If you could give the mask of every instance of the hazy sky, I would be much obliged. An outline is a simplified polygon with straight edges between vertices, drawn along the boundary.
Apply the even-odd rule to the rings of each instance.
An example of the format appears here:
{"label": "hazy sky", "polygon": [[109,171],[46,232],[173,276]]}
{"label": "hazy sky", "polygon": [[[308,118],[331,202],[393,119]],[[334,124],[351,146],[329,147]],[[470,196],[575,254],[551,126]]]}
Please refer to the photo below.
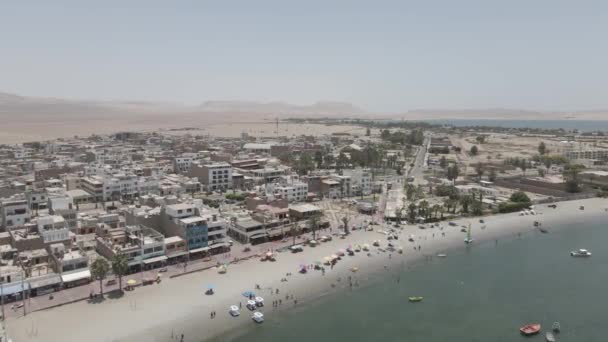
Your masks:
{"label": "hazy sky", "polygon": [[303,104],[320,100],[347,101],[371,110],[394,111],[418,108],[479,108],[496,107],[567,110],[608,108],[608,1],[560,0],[506,0],[334,1],[330,0],[156,1],[59,1],[0,0],[0,90],[27,95],[95,99],[125,99],[167,101],[194,104],[210,100],[284,101]]}

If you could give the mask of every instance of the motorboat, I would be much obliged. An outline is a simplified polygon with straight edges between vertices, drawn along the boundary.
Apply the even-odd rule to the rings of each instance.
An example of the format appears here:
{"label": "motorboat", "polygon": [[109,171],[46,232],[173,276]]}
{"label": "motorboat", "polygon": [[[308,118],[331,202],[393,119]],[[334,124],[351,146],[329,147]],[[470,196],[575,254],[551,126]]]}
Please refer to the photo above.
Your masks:
{"label": "motorboat", "polygon": [[528,324],[523,326],[519,329],[522,334],[528,336],[536,334],[540,332],[541,328],[541,324],[537,323],[533,323],[535,324]]}
{"label": "motorboat", "polygon": [[235,317],[240,315],[240,311],[238,306],[235,305],[231,305],[229,311],[230,315],[234,317]]}
{"label": "motorboat", "polygon": [[410,302],[421,302],[424,298],[420,296],[412,296],[408,297],[408,299]]}
{"label": "motorboat", "polygon": [[437,257],[443,258],[447,257],[447,254],[442,254],[444,253],[440,254],[437,254]]}
{"label": "motorboat", "polygon": [[540,226],[539,230],[541,233],[545,233],[545,234],[549,232],[548,229],[541,227]]}
{"label": "motorboat", "polygon": [[570,252],[571,256],[576,257],[590,257],[592,253],[585,249],[578,249],[580,250]]}
{"label": "motorboat", "polygon": [[249,310],[253,311],[257,309],[256,301],[254,300],[248,300],[246,306]]}
{"label": "motorboat", "polygon": [[264,305],[264,299],[262,297],[258,296],[256,297],[255,298],[255,302],[256,306],[261,307],[265,306]]}
{"label": "motorboat", "polygon": [[261,312],[257,311],[255,312],[254,312],[252,316],[252,320],[256,322],[256,323],[260,323],[264,322],[264,316]]}
{"label": "motorboat", "polygon": [[545,336],[545,340],[548,342],[555,342],[556,340],[556,339],[553,333],[551,332],[546,332]]}

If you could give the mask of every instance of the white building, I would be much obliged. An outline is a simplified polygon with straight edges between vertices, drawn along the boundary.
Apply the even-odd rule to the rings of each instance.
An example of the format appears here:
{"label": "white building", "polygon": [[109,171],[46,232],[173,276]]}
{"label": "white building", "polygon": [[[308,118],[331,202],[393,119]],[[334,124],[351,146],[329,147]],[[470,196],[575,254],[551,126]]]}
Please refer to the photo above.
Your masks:
{"label": "white building", "polygon": [[2,226],[6,228],[16,227],[21,226],[30,221],[31,217],[31,212],[27,200],[23,199],[15,199],[11,200],[5,200],[0,203],[2,219]]}
{"label": "white building", "polygon": [[281,185],[272,187],[274,195],[279,195],[284,198],[291,202],[302,202],[306,200],[308,192],[308,184],[301,182],[294,182],[293,184],[285,185]]}
{"label": "white building", "polygon": [[368,170],[357,168],[359,169],[346,169],[342,171],[343,175],[350,177],[350,196],[359,195],[370,195],[372,192],[372,179],[371,174]]}
{"label": "white building", "polygon": [[69,238],[69,230],[63,217],[58,215],[51,215],[47,216],[41,216],[36,219],[37,228],[41,236],[44,243],[48,244],[68,240]]}

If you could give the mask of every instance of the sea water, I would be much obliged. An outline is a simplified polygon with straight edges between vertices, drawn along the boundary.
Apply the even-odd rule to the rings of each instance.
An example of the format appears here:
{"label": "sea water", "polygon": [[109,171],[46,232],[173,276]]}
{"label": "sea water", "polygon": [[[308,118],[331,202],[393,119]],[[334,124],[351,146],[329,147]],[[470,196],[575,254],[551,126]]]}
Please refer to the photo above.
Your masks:
{"label": "sea water", "polygon": [[[547,235],[536,231],[508,239],[488,242],[451,252],[447,258],[439,258],[387,271],[382,270],[355,290],[342,289],[330,296],[303,304],[293,309],[276,312],[269,311],[263,324],[251,324],[239,330],[215,339],[215,341],[291,341],[427,341],[523,341],[518,328],[527,323],[542,323],[543,332],[550,330],[554,321],[561,322],[562,332],[557,336],[559,341],[606,341],[605,325],[608,321],[608,247],[608,225],[599,218],[591,222],[580,222],[568,229],[553,227]],[[593,252],[592,258],[574,258],[569,255],[570,250],[586,248]],[[408,303],[407,296],[424,296],[421,303]],[[544,333],[530,339],[544,342]]]}

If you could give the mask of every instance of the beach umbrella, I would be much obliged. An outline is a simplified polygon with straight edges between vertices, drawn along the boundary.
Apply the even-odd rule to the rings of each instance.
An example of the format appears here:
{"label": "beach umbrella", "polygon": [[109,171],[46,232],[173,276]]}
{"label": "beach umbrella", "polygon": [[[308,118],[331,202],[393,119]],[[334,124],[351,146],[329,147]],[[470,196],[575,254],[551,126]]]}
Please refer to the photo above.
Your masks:
{"label": "beach umbrella", "polygon": [[251,291],[246,291],[242,293],[243,296],[248,298],[252,297],[255,297],[255,293]]}
{"label": "beach umbrella", "polygon": [[350,270],[353,272],[356,272],[360,269],[357,267],[352,267]]}
{"label": "beach umbrella", "polygon": [[334,254],[331,256],[332,261],[333,260],[337,259],[340,257],[338,255]]}
{"label": "beach umbrella", "polygon": [[133,279],[129,279],[127,282],[127,285],[132,286],[136,285],[137,283],[137,281]]}
{"label": "beach umbrella", "polygon": [[215,286],[212,284],[207,284],[206,287],[208,289],[213,290]]}

